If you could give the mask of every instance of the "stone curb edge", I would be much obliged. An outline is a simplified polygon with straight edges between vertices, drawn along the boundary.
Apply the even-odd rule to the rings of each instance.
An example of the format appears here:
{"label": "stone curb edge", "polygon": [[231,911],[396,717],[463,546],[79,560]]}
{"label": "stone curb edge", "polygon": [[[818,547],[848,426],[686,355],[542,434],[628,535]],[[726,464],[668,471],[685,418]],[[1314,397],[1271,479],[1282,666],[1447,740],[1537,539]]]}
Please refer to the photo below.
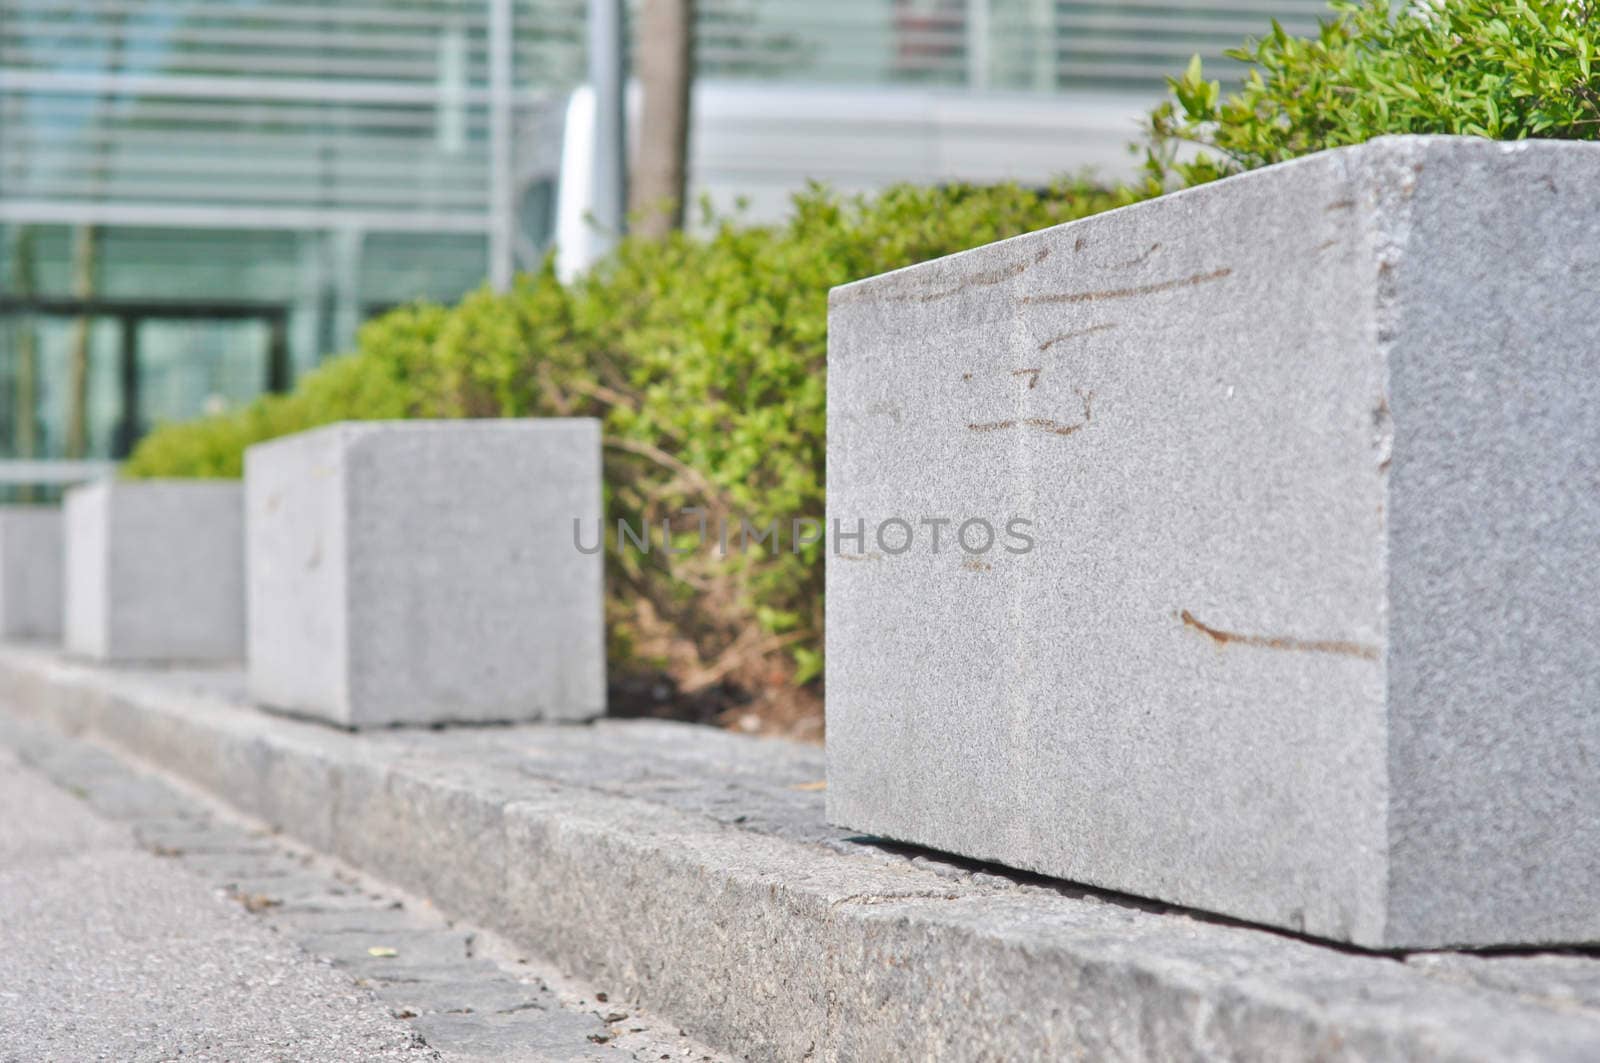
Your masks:
{"label": "stone curb edge", "polygon": [[134,672],[69,665],[51,651],[0,647],[0,702],[8,711],[94,738],[209,791],[243,812],[592,978],[614,984],[707,1043],[756,1059],[933,1058],[1593,1059],[1600,1050],[1600,1005],[1541,996],[1536,986],[1498,986],[1470,966],[1498,962],[1464,957],[1439,972],[1400,959],[1345,952],[1267,932],[1040,891],[987,891],[905,863],[893,864],[741,830],[640,799],[401,754],[352,734],[254,712],[215,693],[191,692]]}

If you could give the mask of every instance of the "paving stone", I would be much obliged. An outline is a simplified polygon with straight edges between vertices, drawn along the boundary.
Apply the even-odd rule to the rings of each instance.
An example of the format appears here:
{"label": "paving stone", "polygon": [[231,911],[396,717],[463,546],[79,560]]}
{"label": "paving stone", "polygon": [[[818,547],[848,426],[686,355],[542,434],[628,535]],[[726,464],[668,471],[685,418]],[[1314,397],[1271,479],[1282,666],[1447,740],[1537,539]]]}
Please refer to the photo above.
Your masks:
{"label": "paving stone", "polygon": [[502,978],[484,977],[469,980],[462,978],[460,972],[448,971],[433,979],[417,981],[405,986],[395,983],[388,996],[418,1014],[506,1014],[530,1010],[549,1012],[559,1010],[561,1004],[548,989]]}
{"label": "paving stone", "polygon": [[[385,931],[307,932],[305,937],[313,950],[365,974],[395,972],[417,967],[459,962],[470,958],[466,934],[448,931],[391,928]],[[374,956],[373,949],[383,950],[386,955]]]}
{"label": "paving stone", "polygon": [[424,1037],[450,1045],[453,1052],[470,1058],[491,1060],[528,1058],[527,1053],[538,1053],[536,1058],[551,1060],[613,1060],[618,1054],[604,1050],[599,1043],[582,1044],[591,1037],[604,1037],[604,1027],[591,1017],[564,1014],[554,1018],[544,1014],[521,1013],[507,1016],[476,1016],[429,1015],[419,1017],[414,1023]]}

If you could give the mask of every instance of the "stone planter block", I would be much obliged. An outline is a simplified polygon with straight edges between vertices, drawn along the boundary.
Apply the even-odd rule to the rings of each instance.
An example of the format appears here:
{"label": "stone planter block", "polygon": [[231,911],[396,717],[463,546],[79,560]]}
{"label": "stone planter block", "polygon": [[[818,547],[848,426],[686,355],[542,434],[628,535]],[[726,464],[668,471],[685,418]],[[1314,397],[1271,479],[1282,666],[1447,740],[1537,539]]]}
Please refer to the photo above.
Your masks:
{"label": "stone planter block", "polygon": [[347,422],[251,447],[246,457],[250,692],[263,705],[352,727],[545,719],[584,720],[605,711],[602,555],[581,553],[574,545],[573,521],[578,518],[591,542],[602,510],[598,421],[554,420]]}
{"label": "stone planter block", "polygon": [[64,641],[68,652],[101,661],[196,662],[237,661],[244,652],[244,592],[242,542],[242,488],[237,482],[189,480],[105,481],[70,488],[64,500]]}
{"label": "stone planter block", "polygon": [[[1600,941],[1600,198],[1600,144],[1393,137],[1292,162],[834,289],[829,310],[829,526],[866,532],[829,559],[827,577],[829,816],[849,829],[1368,947],[1565,944]],[[958,544],[957,526],[976,517],[997,529],[991,549],[976,524]],[[923,518],[949,519],[937,553]]]}

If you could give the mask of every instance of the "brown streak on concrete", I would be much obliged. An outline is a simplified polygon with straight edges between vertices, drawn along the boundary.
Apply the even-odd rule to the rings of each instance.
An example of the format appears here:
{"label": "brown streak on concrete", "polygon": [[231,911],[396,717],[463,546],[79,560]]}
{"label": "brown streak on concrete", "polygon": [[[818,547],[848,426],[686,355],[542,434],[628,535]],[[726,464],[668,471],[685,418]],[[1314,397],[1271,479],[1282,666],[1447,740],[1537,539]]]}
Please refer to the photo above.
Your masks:
{"label": "brown streak on concrete", "polygon": [[1038,368],[1024,368],[1013,370],[1010,375],[1015,376],[1029,375],[1028,389],[1034,389],[1037,385],[1042,369]]}
{"label": "brown streak on concrete", "polygon": [[1050,250],[1047,246],[1039,250],[1031,259],[975,275],[957,287],[946,292],[929,293],[920,296],[921,301],[929,301],[971,287],[993,286],[1019,275],[1048,258]]}
{"label": "brown streak on concrete", "polygon": [[1092,403],[1093,393],[1082,389],[1075,389],[1083,404],[1083,420],[1077,423],[1069,424],[1046,418],[1025,418],[983,423],[969,423],[966,427],[970,430],[984,433],[1024,426],[1063,436],[1070,436],[1087,427],[1093,421]]}
{"label": "brown streak on concrete", "polygon": [[1065,424],[1051,419],[1037,418],[1031,418],[1023,421],[1024,425],[1059,435],[1065,436],[1074,434],[1086,427],[1087,422],[1071,424]]}
{"label": "brown streak on concrete", "polygon": [[1140,297],[1221,280],[1231,275],[1233,269],[1225,267],[1213,271],[1176,279],[1128,288],[1081,292],[1052,294],[1020,297],[1017,302],[1027,304],[1071,304]]}
{"label": "brown streak on concrete", "polygon": [[1199,620],[1189,610],[1185,609],[1178,614],[1183,624],[1203,634],[1220,646],[1235,644],[1269,649],[1332,654],[1355,657],[1366,660],[1377,660],[1380,654],[1376,647],[1348,641],[1334,640],[1306,640],[1282,636],[1248,635],[1215,628]]}
{"label": "brown streak on concrete", "polygon": [[1142,264],[1153,254],[1163,246],[1160,242],[1155,242],[1145,252],[1134,258],[1120,263],[1115,264],[1112,268],[1128,268]]}
{"label": "brown streak on concrete", "polygon": [[1049,257],[1051,248],[1043,247],[1030,258],[974,275],[951,287],[929,291],[891,292],[880,295],[871,288],[853,290],[830,298],[830,306],[859,302],[902,302],[931,303],[959,294],[970,289],[996,285],[1020,275]]}
{"label": "brown streak on concrete", "polygon": [[1117,328],[1117,324],[1108,322],[1094,325],[1086,328],[1062,333],[1047,340],[1039,345],[1038,349],[1041,353],[1061,342]]}

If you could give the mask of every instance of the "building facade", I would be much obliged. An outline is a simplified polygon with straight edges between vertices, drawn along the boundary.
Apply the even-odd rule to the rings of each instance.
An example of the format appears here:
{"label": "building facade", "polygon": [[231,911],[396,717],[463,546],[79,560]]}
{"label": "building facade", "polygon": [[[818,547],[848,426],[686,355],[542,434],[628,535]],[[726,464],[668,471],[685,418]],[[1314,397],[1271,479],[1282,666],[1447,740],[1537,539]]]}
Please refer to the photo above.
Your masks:
{"label": "building facade", "polygon": [[[154,423],[226,408],[287,384],[326,355],[348,347],[364,317],[415,298],[445,300],[538,263],[558,229],[562,162],[571,94],[584,78],[584,0],[5,0],[0,22],[0,459],[121,456]],[[781,215],[788,193],[810,178],[855,191],[897,180],[1042,180],[1092,163],[1105,172],[1126,166],[1137,119],[1194,51],[1213,59],[1278,16],[1291,30],[1310,27],[1321,0],[808,0],[700,0],[691,193],[759,219]]]}

